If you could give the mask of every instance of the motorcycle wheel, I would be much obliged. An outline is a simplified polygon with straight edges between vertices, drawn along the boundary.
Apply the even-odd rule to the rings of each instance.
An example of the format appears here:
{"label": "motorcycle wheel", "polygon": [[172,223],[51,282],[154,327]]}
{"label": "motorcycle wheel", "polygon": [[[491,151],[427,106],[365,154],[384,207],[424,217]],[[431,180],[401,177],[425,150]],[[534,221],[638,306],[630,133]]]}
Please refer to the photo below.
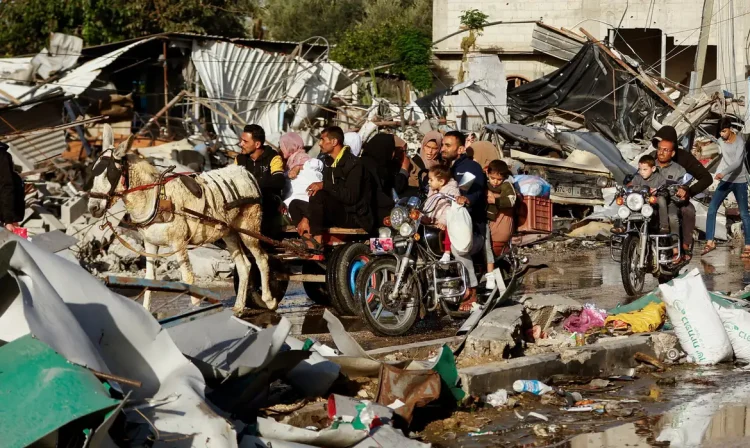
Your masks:
{"label": "motorcycle wheel", "polygon": [[362,317],[375,334],[382,336],[400,336],[408,332],[413,325],[419,313],[419,288],[415,281],[412,285],[407,300],[398,299],[394,301],[388,298],[396,283],[397,271],[397,261],[390,257],[372,260],[362,268],[357,280],[357,297],[361,310]]}
{"label": "motorcycle wheel", "polygon": [[640,237],[633,235],[628,235],[625,239],[623,243],[621,261],[621,276],[624,288],[626,292],[629,296],[633,296],[640,295],[643,290],[645,282],[645,271],[641,270],[637,267],[640,255]]}

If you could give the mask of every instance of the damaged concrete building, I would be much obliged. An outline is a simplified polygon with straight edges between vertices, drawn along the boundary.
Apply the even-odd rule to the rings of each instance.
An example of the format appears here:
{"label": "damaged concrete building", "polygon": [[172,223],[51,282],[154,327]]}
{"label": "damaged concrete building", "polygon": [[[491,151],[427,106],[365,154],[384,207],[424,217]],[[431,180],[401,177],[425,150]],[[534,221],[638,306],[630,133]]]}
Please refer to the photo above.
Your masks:
{"label": "damaged concrete building", "polygon": [[[474,43],[479,53],[496,55],[503,61],[508,88],[511,89],[559,69],[576,54],[582,43],[578,34],[580,26],[586,28],[595,38],[612,42],[616,50],[637,60],[652,73],[685,85],[690,85],[689,74],[693,69],[702,28],[708,31],[703,84],[718,78],[722,88],[741,96],[747,93],[747,37],[750,30],[750,3],[738,1],[714,1],[702,2],[686,0],[667,2],[631,2],[620,0],[614,2],[570,0],[532,1],[511,0],[498,2],[445,0],[434,0],[433,5],[433,39],[437,41],[459,29],[462,11],[477,9],[488,15],[489,24]],[[456,79],[462,57],[461,41],[465,34],[458,34],[437,43],[434,53],[450,78]]]}

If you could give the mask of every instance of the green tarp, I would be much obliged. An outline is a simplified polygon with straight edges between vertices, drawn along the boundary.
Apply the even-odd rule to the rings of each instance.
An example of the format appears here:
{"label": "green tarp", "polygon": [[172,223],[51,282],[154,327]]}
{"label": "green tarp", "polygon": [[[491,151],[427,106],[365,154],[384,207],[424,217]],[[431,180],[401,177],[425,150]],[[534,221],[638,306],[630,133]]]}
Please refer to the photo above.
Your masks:
{"label": "green tarp", "polygon": [[89,370],[69,362],[44,343],[28,335],[0,347],[0,446],[10,448],[27,446],[74,420],[96,412],[111,410],[118,405],[119,400],[112,399],[102,383]]}

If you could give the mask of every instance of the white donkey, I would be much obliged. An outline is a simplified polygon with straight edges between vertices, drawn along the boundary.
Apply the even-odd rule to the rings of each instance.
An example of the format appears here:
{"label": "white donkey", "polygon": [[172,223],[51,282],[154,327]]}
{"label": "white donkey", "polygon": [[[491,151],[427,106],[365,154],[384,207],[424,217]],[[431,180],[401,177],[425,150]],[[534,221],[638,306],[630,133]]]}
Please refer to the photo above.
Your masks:
{"label": "white donkey", "polygon": [[[132,221],[142,235],[146,254],[157,254],[158,247],[166,247],[179,256],[182,281],[189,284],[194,283],[194,276],[187,252],[187,244],[200,245],[223,239],[237,268],[240,279],[234,311],[241,312],[245,307],[251,263],[242,250],[242,242],[249,249],[257,263],[261,281],[262,297],[251,295],[258,306],[275,310],[277,302],[270,292],[268,257],[257,239],[236,232],[223,226],[218,227],[212,223],[202,223],[199,219],[182,211],[186,209],[198,212],[236,227],[260,233],[261,219],[260,190],[256,180],[245,168],[236,165],[200,174],[188,189],[190,183],[158,172],[154,166],[138,154],[130,153],[133,137],[114,148],[114,135],[110,126],[104,125],[103,151],[93,168],[94,179],[88,204],[89,211],[96,218],[102,217],[106,211],[117,199],[122,198]],[[155,279],[154,258],[147,255],[146,279]],[[226,209],[225,204],[239,200],[246,205]],[[144,307],[150,308],[150,292],[144,295]]]}

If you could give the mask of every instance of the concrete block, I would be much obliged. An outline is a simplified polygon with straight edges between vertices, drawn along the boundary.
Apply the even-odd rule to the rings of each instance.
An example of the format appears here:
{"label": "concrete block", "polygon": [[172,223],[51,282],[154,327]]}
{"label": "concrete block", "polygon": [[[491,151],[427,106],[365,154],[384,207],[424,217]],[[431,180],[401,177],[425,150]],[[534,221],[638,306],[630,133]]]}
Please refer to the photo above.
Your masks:
{"label": "concrete block", "polygon": [[501,388],[510,389],[514,381],[521,379],[532,379],[543,380],[552,375],[561,374],[588,376],[606,376],[619,369],[634,367],[637,363],[632,357],[637,351],[654,356],[654,351],[650,335],[635,335],[619,338],[604,339],[595,344],[575,348],[564,352],[565,356],[554,353],[518,358],[461,369],[459,371],[463,389],[469,394],[474,395],[489,393]]}
{"label": "concrete block", "polygon": [[49,229],[51,231],[58,230],[65,231],[66,227],[59,219],[52,214],[49,210],[42,206],[38,205],[32,205],[31,207],[34,211],[42,220]]}
{"label": "concrete block", "polygon": [[508,358],[511,349],[521,342],[522,334],[522,321],[524,314],[524,305],[517,304],[495,309],[482,319],[477,326],[467,338],[464,354],[468,356],[489,356],[499,358]]}
{"label": "concrete block", "polygon": [[[107,255],[114,256],[116,260],[122,264],[127,265],[134,263],[140,258],[140,255],[126,247],[116,238],[109,247],[107,251]],[[143,251],[144,249],[140,236],[137,232],[129,231],[123,231],[119,233],[121,238],[137,250]]]}
{"label": "concrete block", "polygon": [[194,272],[197,277],[208,278],[213,278],[221,274],[230,273],[234,267],[227,251],[222,249],[205,247],[199,247],[188,251],[189,258]]}
{"label": "concrete block", "polygon": [[544,331],[561,322],[572,313],[580,311],[583,307],[579,302],[564,296],[557,294],[534,294],[524,296],[521,301],[526,309],[531,321],[535,325],[539,325]]}
{"label": "concrete block", "polygon": [[67,226],[71,225],[72,223],[76,221],[87,212],[88,200],[84,197],[73,197],[61,206],[61,222]]}

